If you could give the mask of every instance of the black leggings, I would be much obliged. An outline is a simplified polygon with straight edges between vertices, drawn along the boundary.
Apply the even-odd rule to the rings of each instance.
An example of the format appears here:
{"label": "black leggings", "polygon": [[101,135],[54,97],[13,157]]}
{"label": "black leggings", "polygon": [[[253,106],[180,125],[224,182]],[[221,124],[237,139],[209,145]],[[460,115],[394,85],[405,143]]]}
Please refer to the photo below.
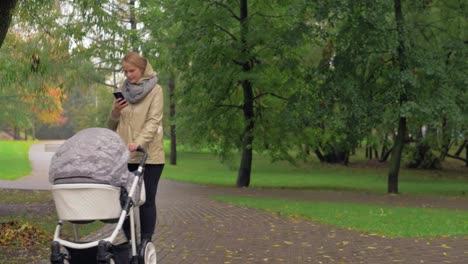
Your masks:
{"label": "black leggings", "polygon": [[[143,179],[144,179],[146,199],[145,203],[140,207],[140,220],[141,238],[151,240],[153,234],[155,229],[156,221],[157,217],[156,202],[156,196],[158,185],[164,166],[164,164],[146,164],[145,167]],[[127,237],[130,238],[130,225],[128,220],[124,222],[123,229]],[[134,171],[138,168],[138,164],[128,164],[129,171]]]}

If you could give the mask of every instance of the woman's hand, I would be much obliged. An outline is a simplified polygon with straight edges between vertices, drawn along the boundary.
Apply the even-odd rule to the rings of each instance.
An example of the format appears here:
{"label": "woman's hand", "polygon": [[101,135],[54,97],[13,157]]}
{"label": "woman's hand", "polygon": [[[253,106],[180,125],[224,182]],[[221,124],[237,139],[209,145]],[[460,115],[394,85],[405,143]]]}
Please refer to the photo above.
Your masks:
{"label": "woman's hand", "polygon": [[128,146],[129,151],[131,152],[135,152],[137,149],[139,145],[136,143],[129,143]]}
{"label": "woman's hand", "polygon": [[117,99],[116,99],[113,104],[113,108],[112,113],[113,117],[118,118],[120,116],[120,112],[127,106],[128,106],[128,102],[125,100],[121,98]]}

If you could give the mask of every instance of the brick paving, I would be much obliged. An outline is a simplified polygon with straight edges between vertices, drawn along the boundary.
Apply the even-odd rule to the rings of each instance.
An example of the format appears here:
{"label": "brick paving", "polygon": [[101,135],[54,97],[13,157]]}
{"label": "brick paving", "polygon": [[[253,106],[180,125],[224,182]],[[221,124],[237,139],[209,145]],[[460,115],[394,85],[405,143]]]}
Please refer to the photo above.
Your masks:
{"label": "brick paving", "polygon": [[[156,233],[153,239],[158,252],[158,264],[195,263],[231,264],[268,263],[386,263],[468,263],[468,236],[460,237],[447,237],[425,239],[403,238],[387,238],[332,226],[316,222],[282,217],[275,214],[214,201],[210,197],[220,195],[238,195],[254,197],[267,197],[324,201],[333,201],[442,208],[461,210],[468,210],[468,199],[428,198],[328,191],[306,190],[281,190],[219,187],[189,184],[166,180],[161,180],[157,198],[158,212],[158,220]],[[29,188],[48,189],[47,174],[48,164],[46,160],[48,153],[34,153],[42,148],[35,146],[30,154],[33,165],[33,175],[29,176],[26,184],[0,182],[2,188]],[[112,229],[113,225],[107,225],[94,236],[99,236]]]}
{"label": "brick paving", "polygon": [[[158,210],[157,230],[154,239],[158,252],[158,264],[193,263],[338,263],[468,263],[468,237],[419,239],[409,238],[386,238],[304,220],[281,217],[276,214],[252,209],[244,208],[210,200],[210,196],[223,195],[239,195],[312,199],[318,198],[336,201],[340,199],[356,202],[369,202],[372,195],[340,192],[259,190],[205,186],[162,180],[157,198]],[[413,198],[405,202],[401,196],[374,196],[376,203],[383,203],[387,200],[395,204],[428,207],[449,207],[454,209],[467,210],[466,200],[450,199],[433,199]]]}

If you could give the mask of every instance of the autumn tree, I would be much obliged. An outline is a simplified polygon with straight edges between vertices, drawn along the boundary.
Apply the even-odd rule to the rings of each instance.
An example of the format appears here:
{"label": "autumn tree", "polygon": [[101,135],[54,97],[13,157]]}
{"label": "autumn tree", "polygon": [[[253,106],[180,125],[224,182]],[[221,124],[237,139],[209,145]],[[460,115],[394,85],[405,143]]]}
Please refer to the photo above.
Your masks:
{"label": "autumn tree", "polygon": [[58,21],[61,10],[55,5],[55,1],[42,3],[27,3],[19,1],[14,17],[13,22],[0,53],[1,61],[0,82],[2,87],[0,100],[3,106],[10,110],[1,113],[0,119],[3,123],[7,123],[14,127],[20,127],[34,130],[36,122],[55,124],[60,124],[64,122],[62,104],[66,98],[65,93],[74,88],[86,86],[89,80],[95,78],[95,75],[87,71],[90,64],[85,58],[71,56],[69,52],[70,42],[65,39],[58,38],[63,27]]}

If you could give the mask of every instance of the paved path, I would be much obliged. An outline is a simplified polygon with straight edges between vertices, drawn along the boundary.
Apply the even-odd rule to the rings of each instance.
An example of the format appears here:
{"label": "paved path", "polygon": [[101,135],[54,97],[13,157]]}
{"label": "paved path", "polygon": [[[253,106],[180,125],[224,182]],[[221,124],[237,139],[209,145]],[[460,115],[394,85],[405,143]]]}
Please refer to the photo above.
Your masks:
{"label": "paved path", "polygon": [[[318,223],[281,217],[276,214],[224,204],[208,199],[214,195],[231,195],[270,196],[277,191],[230,188],[219,188],[167,181],[162,181],[157,199],[159,212],[157,230],[155,240],[159,253],[159,263],[307,263],[464,263],[468,263],[468,238],[408,239],[393,239],[370,235]],[[347,198],[345,193],[304,191],[298,196],[313,198],[317,196],[321,200],[327,197]],[[361,201],[369,202],[369,195],[363,195]],[[351,195],[350,198],[357,202],[359,196]],[[286,192],[289,198],[293,197],[292,193]],[[458,202],[465,210],[466,204]],[[392,197],[388,196],[389,200],[396,200]]]}
{"label": "paved path", "polygon": [[[156,234],[154,239],[158,252],[158,264],[199,263],[211,263],[215,264],[232,263],[244,264],[253,263],[418,263],[468,263],[468,237],[423,239],[400,238],[396,239],[386,238],[299,219],[281,217],[276,214],[235,206],[211,200],[210,197],[218,195],[237,195],[261,197],[283,197],[293,199],[300,199],[355,202],[432,207],[445,207],[453,209],[468,210],[467,200],[449,199],[422,199],[399,196],[385,196],[339,192],[316,191],[264,190],[215,187],[198,185],[161,180],[157,198],[158,210],[158,220]],[[40,174],[46,171],[48,154],[35,155],[30,153],[31,158],[37,157],[37,163],[33,159],[33,168],[41,172],[21,181],[27,186],[48,188],[47,178]],[[30,150],[41,152],[41,147],[36,145]],[[2,180],[0,186],[7,187],[15,186],[19,188],[17,183],[5,186]],[[103,234],[113,227],[109,225],[102,229]]]}

